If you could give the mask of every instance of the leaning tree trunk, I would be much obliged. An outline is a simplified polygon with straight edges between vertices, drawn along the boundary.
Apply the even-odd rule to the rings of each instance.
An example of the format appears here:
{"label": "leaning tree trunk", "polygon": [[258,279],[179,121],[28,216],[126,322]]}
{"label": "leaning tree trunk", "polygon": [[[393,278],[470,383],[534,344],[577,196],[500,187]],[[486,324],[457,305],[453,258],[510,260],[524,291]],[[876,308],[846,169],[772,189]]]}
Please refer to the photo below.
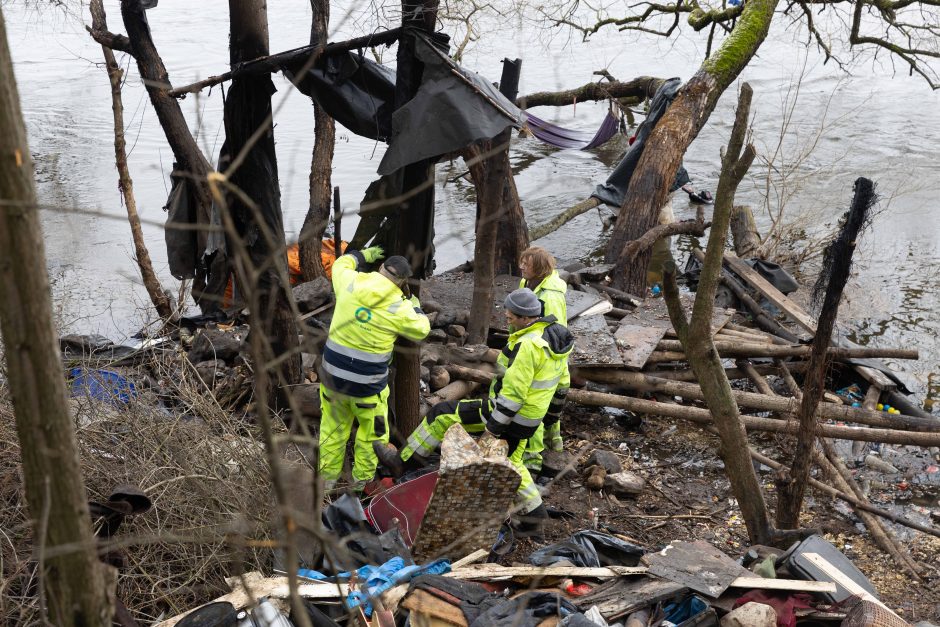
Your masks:
{"label": "leaning tree trunk", "polygon": [[[492,139],[479,142],[468,148],[464,153],[476,189],[477,203],[474,256],[474,288],[471,306],[468,339],[472,343],[485,343],[488,335],[493,303],[495,273],[512,274],[528,241],[528,235],[521,206],[517,196],[508,154],[512,130],[508,128]],[[513,100],[517,92],[521,59],[513,61],[505,59],[500,84],[500,91],[508,100]]]}
{"label": "leaning tree trunk", "polygon": [[688,147],[703,127],[725,89],[731,84],[755,54],[766,36],[779,0],[748,0],[733,30],[713,56],[705,61],[697,72],[681,89],[652,132],[632,178],[607,249],[606,260],[617,264],[612,276],[614,286],[630,293],[645,293],[647,272],[651,254],[651,249],[638,250],[635,256],[624,254],[629,242],[637,239],[657,224],[660,209],[667,201],[670,185]]}
{"label": "leaning tree trunk", "polygon": [[750,459],[746,432],[731,388],[711,335],[711,323],[715,292],[719,281],[721,265],[735,190],[755,157],[753,146],[748,145],[742,150],[747,129],[747,119],[752,91],[748,84],[743,84],[735,123],[726,153],[723,158],[706,255],[690,321],[686,322],[675,280],[675,265],[671,264],[670,271],[664,273],[664,292],[671,320],[686,352],[688,360],[697,378],[721,439],[721,454],[732,489],[741,509],[751,542],[757,544],[767,544],[772,540],[773,534],[761,488]]}
{"label": "leaning tree trunk", "polygon": [[[335,141],[335,122],[324,109],[314,102],[313,106],[315,127],[314,132],[314,144],[309,182],[310,193],[309,208],[300,232],[299,243],[300,264],[304,280],[309,281],[324,275],[321,257],[321,242],[330,218],[331,182],[331,173]],[[311,0],[311,7],[313,14],[310,44],[316,46],[325,46],[327,42],[329,17],[329,0]],[[337,249],[336,256],[342,252]]]}
{"label": "leaning tree trunk", "polygon": [[[48,622],[59,626],[111,624],[115,572],[97,559],[71,415],[66,400],[65,382],[52,316],[51,297],[33,177],[33,165],[24,127],[3,16],[0,8],[0,320],[9,388],[13,403],[27,501],[33,532],[34,554],[43,570],[40,581],[50,615]],[[70,549],[44,558],[44,553],[69,545]]]}
{"label": "leaning tree trunk", "polygon": [[[224,175],[235,192],[227,194],[226,205],[234,232],[229,237],[238,237],[239,241],[230,243],[229,250],[239,252],[235,261],[239,282],[249,302],[252,333],[261,333],[267,342],[265,363],[256,364],[256,368],[272,368],[267,364],[276,359],[279,363],[267,374],[270,385],[266,396],[277,406],[286,406],[285,386],[300,383],[301,368],[296,324],[289,303],[289,285],[270,97],[275,90],[269,74],[235,78],[232,82],[225,102],[224,119],[226,133],[225,160],[229,161]],[[265,0],[229,0],[231,26],[230,59],[233,68],[242,62],[268,54],[268,34]]]}

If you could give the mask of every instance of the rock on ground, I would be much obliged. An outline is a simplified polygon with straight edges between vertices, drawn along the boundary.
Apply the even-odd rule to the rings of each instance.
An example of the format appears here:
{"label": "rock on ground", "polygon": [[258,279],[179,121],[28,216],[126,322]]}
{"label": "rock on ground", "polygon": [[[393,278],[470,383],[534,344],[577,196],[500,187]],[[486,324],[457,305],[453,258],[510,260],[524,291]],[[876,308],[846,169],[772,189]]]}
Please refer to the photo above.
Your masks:
{"label": "rock on ground", "polygon": [[720,623],[721,627],[776,627],[776,614],[773,608],[767,605],[753,602],[748,602],[730,613],[723,617]]}

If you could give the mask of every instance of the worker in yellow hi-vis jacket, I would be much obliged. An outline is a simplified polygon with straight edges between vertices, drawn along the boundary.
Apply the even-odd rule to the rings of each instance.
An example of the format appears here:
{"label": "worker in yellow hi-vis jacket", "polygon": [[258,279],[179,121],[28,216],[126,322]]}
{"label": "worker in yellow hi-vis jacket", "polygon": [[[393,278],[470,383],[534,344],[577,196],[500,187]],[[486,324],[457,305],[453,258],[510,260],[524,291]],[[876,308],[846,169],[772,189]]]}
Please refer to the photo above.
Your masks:
{"label": "worker in yellow hi-vis jacket", "polygon": [[536,431],[555,405],[559,388],[567,391],[569,385],[567,359],[575,342],[567,328],[556,323],[553,316],[541,317],[542,305],[532,291],[526,288],[514,290],[504,302],[510,333],[508,340],[497,359],[498,374],[491,384],[487,398],[446,402],[435,405],[410,437],[400,453],[387,443],[375,446],[381,462],[395,474],[402,474],[407,461],[410,466],[420,465],[440,444],[448,428],[459,422],[469,433],[481,433],[480,446],[487,448],[487,441],[502,439],[508,443],[508,458],[522,477],[516,500],[521,523],[519,531],[537,534],[546,515],[540,493],[523,461],[527,438]]}
{"label": "worker in yellow hi-vis jacket", "polygon": [[322,413],[319,436],[319,470],[328,490],[334,486],[342,471],[346,444],[354,421],[358,424],[352,473],[356,488],[360,489],[373,479],[378,462],[372,442],[389,442],[389,431],[387,423],[389,365],[398,336],[417,341],[425,338],[430,330],[429,320],[421,310],[419,300],[411,295],[406,283],[412,272],[406,259],[397,255],[388,258],[376,272],[359,272],[358,266],[382,260],[383,252],[379,246],[343,254],[332,266],[332,281],[336,302],[327,340],[322,356],[320,396]]}
{"label": "worker in yellow hi-vis jacket", "polygon": [[[542,316],[553,316],[558,324],[568,327],[566,298],[567,284],[559,275],[555,267],[555,258],[542,247],[532,246],[521,253],[519,265],[523,277],[518,286],[531,288],[542,304]],[[563,451],[563,441],[560,428],[560,420],[568,387],[559,388],[549,413],[543,423],[527,441],[527,447],[523,457],[524,465],[535,475],[541,472],[543,450]]]}

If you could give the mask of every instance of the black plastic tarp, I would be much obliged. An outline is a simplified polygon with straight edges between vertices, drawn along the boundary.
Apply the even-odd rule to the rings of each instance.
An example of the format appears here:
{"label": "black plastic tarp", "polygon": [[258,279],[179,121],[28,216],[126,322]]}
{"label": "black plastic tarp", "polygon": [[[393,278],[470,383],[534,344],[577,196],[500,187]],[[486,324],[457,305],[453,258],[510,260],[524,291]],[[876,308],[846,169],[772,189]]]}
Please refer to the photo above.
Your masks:
{"label": "black plastic tarp", "polygon": [[[478,140],[492,138],[509,126],[523,127],[525,120],[523,112],[500,93],[490,81],[456,64],[426,36],[415,31],[408,31],[402,37],[415,37],[415,55],[424,65],[421,85],[415,97],[394,113],[395,72],[353,52],[330,57],[296,81],[300,90],[319,104],[339,123],[358,135],[390,143],[377,172],[385,175],[412,163],[460,150]],[[281,68],[294,81],[298,66]]]}
{"label": "black plastic tarp", "polygon": [[338,122],[355,134],[387,143],[392,134],[392,112],[394,105],[395,83],[395,71],[366,58],[361,54],[349,52],[344,54],[327,57],[322,64],[308,70],[301,80],[296,80],[295,73],[300,67],[283,67],[285,75],[296,83],[301,92],[310,97]]}
{"label": "black plastic tarp", "polygon": [[566,561],[580,567],[597,567],[615,565],[635,565],[645,552],[643,548],[605,533],[588,529],[576,532],[566,540],[539,549],[530,554],[529,562],[537,566],[548,566],[562,561]]}
{"label": "black plastic tarp", "polygon": [[395,112],[392,118],[392,139],[377,172],[381,175],[388,174],[406,165],[459,150],[476,141],[494,137],[509,126],[521,127],[525,122],[523,112],[510,101],[489,81],[455,63],[426,37],[418,33],[405,35],[415,37],[415,54],[424,65],[421,85],[415,97]]}
{"label": "black plastic tarp", "polygon": [[[619,209],[622,205],[633,174],[645,147],[648,138],[653,129],[672,102],[681,84],[680,78],[673,78],[666,81],[658,88],[651,101],[647,117],[639,126],[633,143],[603,185],[598,185],[592,196],[598,199],[605,204]],[[669,191],[674,191],[691,181],[684,167],[680,166]]]}

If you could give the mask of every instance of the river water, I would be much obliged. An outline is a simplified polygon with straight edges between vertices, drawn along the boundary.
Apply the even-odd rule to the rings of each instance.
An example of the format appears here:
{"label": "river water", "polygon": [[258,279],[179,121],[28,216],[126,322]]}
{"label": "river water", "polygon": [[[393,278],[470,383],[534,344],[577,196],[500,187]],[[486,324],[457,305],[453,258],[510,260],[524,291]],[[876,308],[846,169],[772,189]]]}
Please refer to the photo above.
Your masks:
{"label": "river water", "polygon": [[[754,206],[762,232],[770,228],[767,206],[776,210],[783,198],[786,218],[812,236],[837,221],[850,202],[854,180],[861,175],[875,180],[883,199],[871,229],[862,236],[839,318],[854,340],[872,346],[920,348],[920,361],[892,363],[907,376],[928,408],[940,398],[940,269],[937,161],[940,156],[940,98],[922,80],[895,73],[890,61],[861,58],[847,73],[827,64],[779,19],[769,38],[742,76],[754,88],[753,140],[760,154],[736,200]],[[146,298],[138,277],[113,160],[113,132],[110,93],[100,49],[83,30],[89,15],[20,1],[2,4],[37,173],[48,262],[63,331],[98,332],[120,341],[141,326]],[[642,75],[688,78],[700,64],[706,37],[691,32],[671,41],[607,30],[585,43],[578,36],[509,18],[490,25],[464,56],[463,64],[496,81],[504,57],[524,59],[520,93],[571,88],[593,80],[592,71],[605,69],[622,81]],[[595,151],[558,151],[532,139],[515,139],[510,154],[529,224],[536,224],[586,197],[607,176],[625,142],[614,142]],[[123,90],[129,162],[147,242],[165,286],[176,286],[167,271],[162,229],[172,156],[132,64]],[[181,85],[227,69],[227,2],[165,0],[147,16],[174,85]],[[296,238],[305,214],[313,126],[311,104],[277,75],[275,128],[287,238]],[[472,257],[473,190],[459,161],[438,166],[437,207],[438,269],[443,270]],[[338,129],[333,181],[343,191],[345,233],[353,232],[359,199],[374,176],[385,147]],[[728,91],[684,162],[698,188],[715,190],[719,170],[719,152],[731,129],[736,93]],[[601,212],[590,212],[539,242],[561,258],[584,258],[603,247]],[[198,98],[189,96],[182,106],[206,154],[214,161],[222,142],[222,91],[217,87]],[[269,2],[272,51],[306,45],[311,14],[307,2]],[[582,103],[573,106],[537,110],[540,116],[574,129],[593,131],[604,116],[605,104]],[[334,7],[332,40],[361,35],[369,21],[364,13],[349,15]],[[123,32],[117,1],[107,1],[111,30]],[[695,215],[681,192],[672,204],[678,218]],[[777,175],[777,187],[766,187],[768,169]],[[385,49],[382,60],[394,62],[394,49]]]}

